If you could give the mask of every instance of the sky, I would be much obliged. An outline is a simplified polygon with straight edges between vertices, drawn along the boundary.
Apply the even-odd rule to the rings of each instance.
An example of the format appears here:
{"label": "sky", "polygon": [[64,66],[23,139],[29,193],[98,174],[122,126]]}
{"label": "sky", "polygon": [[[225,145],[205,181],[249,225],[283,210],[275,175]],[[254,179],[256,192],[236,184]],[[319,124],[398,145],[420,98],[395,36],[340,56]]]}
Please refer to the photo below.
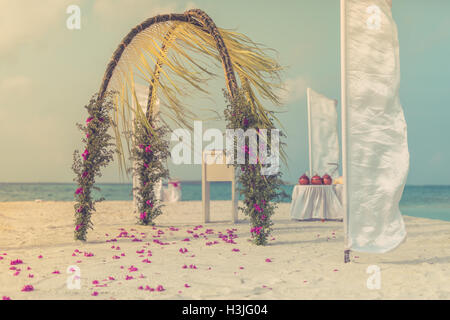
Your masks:
{"label": "sky", "polygon": [[[276,57],[285,69],[282,75],[287,90],[284,95],[285,104],[279,117],[287,135],[288,166],[283,168],[283,179],[294,183],[308,168],[306,88],[309,87],[334,99],[340,99],[339,0],[281,0],[277,1],[255,0],[198,0],[192,1],[170,0],[40,0],[0,0],[0,121],[0,182],[71,182],[74,176],[71,167],[73,150],[82,148],[81,134],[76,127],[76,122],[83,122],[86,116],[84,106],[99,87],[108,61],[119,42],[131,28],[155,14],[174,12],[180,13],[190,8],[200,8],[210,15],[219,27],[234,29],[245,34],[253,40],[277,51]],[[450,0],[393,0],[393,15],[399,30],[401,73],[400,97],[408,127],[408,139],[410,155],[410,169],[407,185],[450,184],[450,61]],[[201,180],[200,166],[176,166],[169,164],[172,176],[185,180]],[[69,5],[78,5],[81,10],[81,29],[69,30],[66,26],[67,15],[66,10]],[[221,91],[225,84],[224,79],[216,79],[211,85],[215,107],[221,110],[225,105]],[[120,178],[116,162],[105,170],[99,182],[128,182],[126,178]],[[222,127],[223,123],[208,125]]]}

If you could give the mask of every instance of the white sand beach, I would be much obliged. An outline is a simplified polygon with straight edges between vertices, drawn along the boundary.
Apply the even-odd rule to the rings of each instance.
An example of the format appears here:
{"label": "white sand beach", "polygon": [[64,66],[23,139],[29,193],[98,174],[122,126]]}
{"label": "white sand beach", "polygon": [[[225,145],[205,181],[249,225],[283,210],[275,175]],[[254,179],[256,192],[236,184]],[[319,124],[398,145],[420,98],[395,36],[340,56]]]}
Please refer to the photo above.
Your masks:
{"label": "white sand beach", "polygon": [[[155,227],[138,226],[135,222],[131,202],[111,201],[98,204],[98,211],[93,216],[95,227],[89,234],[87,243],[73,241],[73,202],[0,202],[0,296],[15,299],[450,299],[450,222],[409,217],[405,217],[408,235],[407,241],[394,251],[383,255],[352,253],[352,263],[343,264],[342,222],[301,222],[289,220],[289,204],[281,204],[274,217],[273,238],[266,247],[257,247],[249,242],[249,225],[245,217],[240,216],[240,224],[229,223],[229,201],[213,201],[211,216],[214,222],[207,224],[202,223],[201,202],[181,202],[167,204]],[[370,275],[366,271],[373,264],[381,269],[381,289],[368,289],[366,282]],[[71,275],[68,266],[79,266],[81,274],[81,289],[67,289],[66,281]],[[29,284],[35,289],[26,293],[20,290]],[[11,265],[18,258],[22,264]],[[224,241],[231,238],[235,244]]]}

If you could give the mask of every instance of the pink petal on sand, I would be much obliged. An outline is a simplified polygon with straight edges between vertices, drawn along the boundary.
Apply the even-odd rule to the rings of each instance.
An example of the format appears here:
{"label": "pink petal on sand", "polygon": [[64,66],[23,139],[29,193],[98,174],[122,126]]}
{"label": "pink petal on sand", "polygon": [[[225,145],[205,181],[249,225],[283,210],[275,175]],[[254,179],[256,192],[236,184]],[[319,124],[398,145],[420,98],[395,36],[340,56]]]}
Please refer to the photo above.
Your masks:
{"label": "pink petal on sand", "polygon": [[28,277],[29,278],[34,278],[34,275],[33,274],[29,274]]}
{"label": "pink petal on sand", "polygon": [[95,291],[90,295],[94,296],[98,296],[99,293],[96,291]]}
{"label": "pink petal on sand", "polygon": [[138,268],[134,267],[135,266],[130,266],[129,270],[128,268],[129,272],[133,272],[138,271]]}
{"label": "pink petal on sand", "polygon": [[23,292],[29,292],[34,291],[34,287],[31,285],[26,285],[20,290]]}
{"label": "pink petal on sand", "polygon": [[126,279],[124,280],[131,280],[135,278],[131,276],[130,276],[126,276]]}
{"label": "pink petal on sand", "polygon": [[100,283],[99,282],[98,280],[94,280],[93,282],[92,280],[92,284],[96,285]]}
{"label": "pink petal on sand", "polygon": [[190,288],[191,286],[189,284],[185,283],[184,286],[186,288]]}
{"label": "pink petal on sand", "polygon": [[235,252],[239,252],[240,250],[241,249],[233,248],[232,251]]}
{"label": "pink petal on sand", "polygon": [[42,259],[43,257],[44,256],[40,255],[39,254],[38,259]]}
{"label": "pink petal on sand", "polygon": [[156,289],[156,290],[160,292],[165,291],[164,287],[162,285],[158,285]]}
{"label": "pink petal on sand", "polygon": [[56,270],[51,273],[53,274],[60,274],[60,271]]}
{"label": "pink petal on sand", "polygon": [[[3,295],[2,300],[10,300],[12,299],[8,296],[4,296]],[[0,260],[1,260],[1,259],[0,258]]]}
{"label": "pink petal on sand", "polygon": [[264,262],[272,262],[272,260],[268,258],[264,260],[266,261]]}
{"label": "pink petal on sand", "polygon": [[15,259],[17,260],[12,260],[10,263],[10,265],[16,265],[23,264],[23,261],[19,259]]}

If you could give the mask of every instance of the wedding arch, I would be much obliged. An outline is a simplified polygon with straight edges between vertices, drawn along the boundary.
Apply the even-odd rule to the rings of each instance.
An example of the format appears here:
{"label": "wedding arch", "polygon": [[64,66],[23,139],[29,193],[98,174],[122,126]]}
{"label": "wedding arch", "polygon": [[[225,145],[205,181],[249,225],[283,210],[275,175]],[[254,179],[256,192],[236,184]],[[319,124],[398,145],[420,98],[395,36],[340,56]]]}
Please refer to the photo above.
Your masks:
{"label": "wedding arch", "polygon": [[[170,127],[169,122],[186,127],[191,127],[189,122],[195,115],[193,108],[186,106],[180,98],[187,96],[191,91],[208,93],[205,84],[216,75],[211,69],[221,63],[226,81],[225,97],[229,101],[224,113],[228,128],[257,129],[274,129],[275,113],[264,107],[263,100],[279,107],[280,72],[281,68],[277,61],[268,54],[269,50],[255,43],[243,34],[234,31],[218,28],[210,17],[200,9],[192,9],[180,14],[165,14],[152,17],[133,28],[121,41],[108,64],[99,90],[86,107],[89,115],[85,125],[77,125],[85,134],[85,150],[81,155],[75,150],[73,169],[78,187],[75,193],[75,239],[86,241],[87,229],[92,228],[91,215],[95,210],[95,202],[91,193],[95,183],[95,178],[101,176],[101,169],[112,160],[115,147],[120,163],[125,164],[122,139],[126,138],[132,158],[138,163],[134,170],[139,179],[137,194],[140,224],[152,224],[155,217],[162,213],[160,204],[153,191],[154,184],[169,174],[163,163],[169,154],[167,136]],[[253,164],[247,163],[234,165],[239,173],[240,192],[244,197],[243,212],[250,217],[252,238],[257,245],[265,245],[271,230],[272,223],[270,218],[276,207],[274,201],[279,195],[280,173],[269,176],[261,176],[261,163]],[[146,82],[149,89],[147,105],[141,106],[136,96],[136,85],[140,81]],[[111,125],[114,130],[116,143],[111,142],[113,137],[107,132]],[[158,98],[162,105],[156,113],[155,105]]]}

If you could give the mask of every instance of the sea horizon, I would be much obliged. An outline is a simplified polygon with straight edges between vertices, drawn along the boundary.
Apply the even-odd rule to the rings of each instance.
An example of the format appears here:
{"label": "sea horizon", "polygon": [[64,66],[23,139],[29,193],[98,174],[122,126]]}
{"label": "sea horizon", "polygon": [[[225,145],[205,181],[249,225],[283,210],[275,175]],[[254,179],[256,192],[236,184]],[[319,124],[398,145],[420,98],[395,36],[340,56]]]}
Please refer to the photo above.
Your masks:
{"label": "sea horizon", "polygon": [[[400,203],[400,209],[403,215],[448,221],[450,221],[450,185],[406,185]],[[68,182],[0,182],[0,202],[9,202],[32,201],[40,200],[45,201],[74,201],[74,192],[77,184]],[[95,198],[103,198],[107,201],[132,201],[132,184],[128,182],[119,183],[115,182],[110,183],[104,182],[96,184],[100,191],[94,190],[93,194]],[[201,181],[195,180],[180,180],[182,191],[181,201],[201,201]],[[229,182],[212,182],[211,187],[211,200],[231,200],[231,190]],[[281,203],[287,203],[291,202],[291,195],[295,184],[289,183],[281,186],[287,196],[279,201]]]}

